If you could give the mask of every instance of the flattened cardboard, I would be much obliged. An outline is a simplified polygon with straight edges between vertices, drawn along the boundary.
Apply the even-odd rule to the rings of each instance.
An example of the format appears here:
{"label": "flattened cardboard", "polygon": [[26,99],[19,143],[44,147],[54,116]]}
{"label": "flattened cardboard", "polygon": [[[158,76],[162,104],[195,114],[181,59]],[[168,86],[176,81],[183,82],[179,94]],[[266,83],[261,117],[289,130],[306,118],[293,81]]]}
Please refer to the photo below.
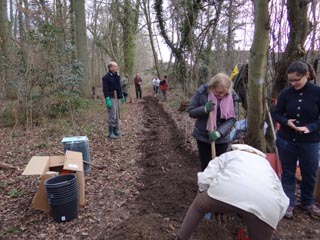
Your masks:
{"label": "flattened cardboard", "polygon": [[64,164],[63,170],[64,168],[64,170],[79,171],[83,171],[83,163],[82,154],[81,152],[67,151],[66,152]]}
{"label": "flattened cardboard", "polygon": [[35,195],[32,202],[32,207],[37,210],[46,211],[44,212],[49,212],[51,208],[48,202],[47,197],[47,193],[45,189],[44,183],[47,179],[58,175],[58,173],[50,172],[51,173],[42,176],[39,185],[38,190]]}
{"label": "flattened cardboard", "polygon": [[50,168],[59,166],[63,166],[64,165],[65,157],[66,156],[63,155],[59,156],[50,156]]}
{"label": "flattened cardboard", "polygon": [[83,207],[84,205],[85,207],[85,181],[84,172],[76,172],[78,187],[78,197],[79,195],[78,200],[79,206]]}
{"label": "flattened cardboard", "polygon": [[45,173],[45,172],[49,171],[49,156],[33,156],[24,170],[25,171],[21,174],[24,175],[44,175]]}

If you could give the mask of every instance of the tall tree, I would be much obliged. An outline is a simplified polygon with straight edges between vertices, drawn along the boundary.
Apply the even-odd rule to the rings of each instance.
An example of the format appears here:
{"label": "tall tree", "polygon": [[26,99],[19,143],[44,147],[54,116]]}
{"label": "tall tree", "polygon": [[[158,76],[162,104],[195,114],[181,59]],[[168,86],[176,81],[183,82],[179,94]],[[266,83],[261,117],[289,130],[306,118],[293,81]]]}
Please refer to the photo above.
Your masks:
{"label": "tall tree", "polygon": [[124,66],[123,64],[123,71],[131,76],[133,75],[134,67],[135,63],[136,49],[136,34],[138,26],[140,0],[137,0],[135,3],[130,0],[125,0],[123,4],[119,4],[119,15],[118,13],[119,19],[120,24],[121,22],[122,30],[123,55]]}
{"label": "tall tree", "polygon": [[247,116],[248,124],[248,132],[247,134],[248,144],[253,146],[263,151],[265,150],[266,142],[263,134],[264,118],[264,87],[266,72],[267,56],[269,41],[269,28],[270,22],[268,7],[268,0],[254,0],[254,27],[255,27],[253,44],[250,50],[249,70],[248,79],[248,85],[249,89],[248,96],[248,112]]}
{"label": "tall tree", "polygon": [[7,0],[0,0],[0,99],[4,99],[6,96],[6,87],[7,83],[6,81],[7,77],[7,73],[5,65],[8,52],[8,34],[9,28],[7,14]]}
{"label": "tall tree", "polygon": [[286,86],[287,79],[286,72],[288,65],[294,60],[301,59],[306,53],[304,48],[304,44],[308,36],[311,31],[311,24],[308,18],[308,4],[313,1],[291,0],[287,0],[287,16],[289,24],[290,30],[289,36],[288,43],[282,56],[279,62],[275,66],[275,79],[273,85],[272,92],[272,96],[276,97],[281,90]]}
{"label": "tall tree", "polygon": [[156,0],[154,7],[159,25],[160,33],[164,39],[165,42],[170,49],[172,53],[175,58],[175,64],[177,67],[177,78],[182,84],[184,93],[187,94],[187,65],[188,55],[194,51],[195,51],[194,47],[195,45],[193,41],[194,39],[194,29],[197,24],[197,21],[202,5],[201,1],[191,0],[193,1],[186,1],[172,2],[176,12],[176,19],[173,19],[173,21],[180,22],[179,28],[176,34],[177,43],[173,42],[168,34],[169,32],[166,26],[166,22],[162,0]]}
{"label": "tall tree", "polygon": [[150,11],[151,11],[150,4],[150,0],[142,0],[142,9],[144,13],[145,19],[147,25],[148,33],[152,51],[153,53],[154,63],[158,77],[161,77],[162,75],[162,70],[161,70],[156,49],[154,41],[154,36],[152,28],[152,23]]}
{"label": "tall tree", "polygon": [[89,65],[88,55],[87,44],[86,26],[85,5],[85,1],[83,0],[73,0],[73,3],[75,15],[76,38],[77,52],[77,57],[83,64],[84,73],[84,77],[80,87],[81,89],[81,95],[84,97],[89,98],[91,94],[90,93],[90,88]]}

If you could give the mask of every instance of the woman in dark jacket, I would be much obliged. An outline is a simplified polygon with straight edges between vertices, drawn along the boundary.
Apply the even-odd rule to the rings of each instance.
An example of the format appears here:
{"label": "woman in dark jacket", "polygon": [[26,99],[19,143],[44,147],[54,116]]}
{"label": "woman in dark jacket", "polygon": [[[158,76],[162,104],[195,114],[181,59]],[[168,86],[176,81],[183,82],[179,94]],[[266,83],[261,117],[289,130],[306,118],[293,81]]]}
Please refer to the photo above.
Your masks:
{"label": "woman in dark jacket", "polygon": [[284,190],[290,200],[290,204],[285,215],[286,218],[293,218],[293,214],[295,206],[295,174],[298,160],[302,177],[300,191],[301,189],[301,206],[311,214],[320,216],[320,209],[314,205],[314,198],[313,194],[317,178],[317,173],[319,161],[320,121],[320,87],[309,82],[310,74],[312,71],[306,63],[301,61],[295,61],[288,67],[287,74],[288,81],[291,86],[283,90],[278,97],[276,108],[272,115],[274,120],[280,124],[280,128],[277,133],[276,143],[282,167],[282,172],[281,179]]}
{"label": "woman in dark jacket", "polygon": [[[229,136],[231,129],[235,126],[237,111],[235,106],[237,98],[236,94],[232,92],[232,82],[226,74],[222,73],[219,73],[210,80],[208,84],[204,84],[199,87],[191,100],[188,111],[191,118],[196,118],[195,126],[192,135],[196,138],[201,165],[201,172],[205,169],[212,158],[211,147],[211,142],[215,141],[216,155],[218,156],[226,152],[228,148],[230,136]],[[209,114],[212,110],[213,114],[213,120],[211,124]],[[213,128],[213,132],[209,130]],[[211,126],[212,123],[215,126]]]}

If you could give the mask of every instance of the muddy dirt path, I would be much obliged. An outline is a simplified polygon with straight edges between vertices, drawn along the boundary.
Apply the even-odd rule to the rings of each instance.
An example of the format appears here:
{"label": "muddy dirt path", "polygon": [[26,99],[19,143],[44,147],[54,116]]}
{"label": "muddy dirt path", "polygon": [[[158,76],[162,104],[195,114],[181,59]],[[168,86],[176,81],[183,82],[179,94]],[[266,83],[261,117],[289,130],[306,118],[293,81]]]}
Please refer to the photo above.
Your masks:
{"label": "muddy dirt path", "polygon": [[[156,98],[150,97],[146,97],[144,102],[143,111],[143,139],[140,145],[142,156],[138,163],[143,169],[140,180],[143,186],[139,191],[139,196],[132,202],[128,203],[129,210],[134,209],[129,219],[118,226],[102,233],[99,237],[101,239],[113,239],[117,240],[128,239],[175,239],[175,233],[179,227],[190,204],[197,193],[196,176],[199,167],[197,157],[194,152],[191,152],[185,149],[182,135],[159,103]],[[192,239],[231,239],[221,224],[219,225],[211,221],[202,221]]]}
{"label": "muddy dirt path", "polygon": [[[72,124],[53,121],[42,127],[34,127],[28,136],[22,127],[13,132],[11,128],[0,128],[0,158],[22,169],[33,155],[60,155],[62,150],[61,139],[66,136],[87,134],[90,141],[91,162],[104,167],[102,169],[92,168],[91,173],[86,174],[86,205],[80,209],[78,218],[66,223],[61,224],[54,222],[49,214],[31,209],[31,202],[38,185],[38,177],[22,176],[20,171],[0,170],[0,239],[20,239],[72,240],[76,239],[145,240],[168,240],[175,239],[175,234],[181,225],[183,218],[197,191],[196,175],[199,170],[199,163],[192,138],[190,134],[194,124],[186,113],[179,113],[167,103],[163,104],[149,95],[142,100],[136,100],[123,106],[122,130],[125,134],[122,139],[110,140],[107,136],[105,103],[97,103],[101,106],[87,111]],[[314,219],[298,209],[294,220],[282,220],[272,240],[282,240],[319,239],[320,233],[319,219]],[[192,236],[191,240],[217,239],[222,240],[234,239],[239,229],[243,227],[238,218],[221,223],[211,220],[203,220]]]}
{"label": "muddy dirt path", "polygon": [[[175,234],[181,225],[184,216],[189,206],[196,195],[197,189],[196,180],[196,174],[199,169],[197,154],[186,145],[183,137],[185,133],[177,127],[172,118],[173,117],[163,110],[163,106],[153,97],[146,97],[143,106],[143,127],[142,138],[139,151],[142,155],[138,163],[143,170],[139,179],[141,187],[139,196],[127,205],[131,213],[129,218],[124,222],[114,228],[102,232],[99,236],[100,239],[113,239],[117,240],[128,239],[161,239],[165,240],[175,239]],[[302,239],[319,239],[319,219],[314,219],[298,209],[294,221],[283,219],[280,223],[277,230],[274,235],[273,240]],[[222,223],[214,220],[203,220],[191,237],[192,240],[219,239],[220,240],[237,239],[236,235],[240,229],[244,227],[243,223],[238,218],[234,218]]]}

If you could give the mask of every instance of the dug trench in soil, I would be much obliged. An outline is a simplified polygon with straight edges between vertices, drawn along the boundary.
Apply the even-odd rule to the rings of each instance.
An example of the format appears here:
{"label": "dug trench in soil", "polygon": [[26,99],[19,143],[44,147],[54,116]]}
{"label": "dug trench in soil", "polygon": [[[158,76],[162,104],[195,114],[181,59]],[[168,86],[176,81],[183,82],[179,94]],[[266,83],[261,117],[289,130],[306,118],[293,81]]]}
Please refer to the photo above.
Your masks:
{"label": "dug trench in soil", "polygon": [[[139,189],[140,195],[133,201],[127,203],[128,211],[132,211],[128,220],[119,225],[114,228],[103,231],[100,235],[98,239],[112,239],[116,240],[131,239],[175,239],[175,234],[181,225],[184,216],[189,206],[197,193],[196,174],[199,168],[197,156],[194,152],[187,151],[184,145],[183,134],[180,133],[170,117],[166,113],[155,97],[144,97],[143,110],[143,133],[144,137],[140,145],[143,155],[138,164],[143,168],[143,172],[139,180],[143,187]],[[213,220],[203,220],[193,234],[191,239],[234,239],[235,231],[231,230],[237,223],[232,221],[230,228],[230,223],[219,224]]]}

